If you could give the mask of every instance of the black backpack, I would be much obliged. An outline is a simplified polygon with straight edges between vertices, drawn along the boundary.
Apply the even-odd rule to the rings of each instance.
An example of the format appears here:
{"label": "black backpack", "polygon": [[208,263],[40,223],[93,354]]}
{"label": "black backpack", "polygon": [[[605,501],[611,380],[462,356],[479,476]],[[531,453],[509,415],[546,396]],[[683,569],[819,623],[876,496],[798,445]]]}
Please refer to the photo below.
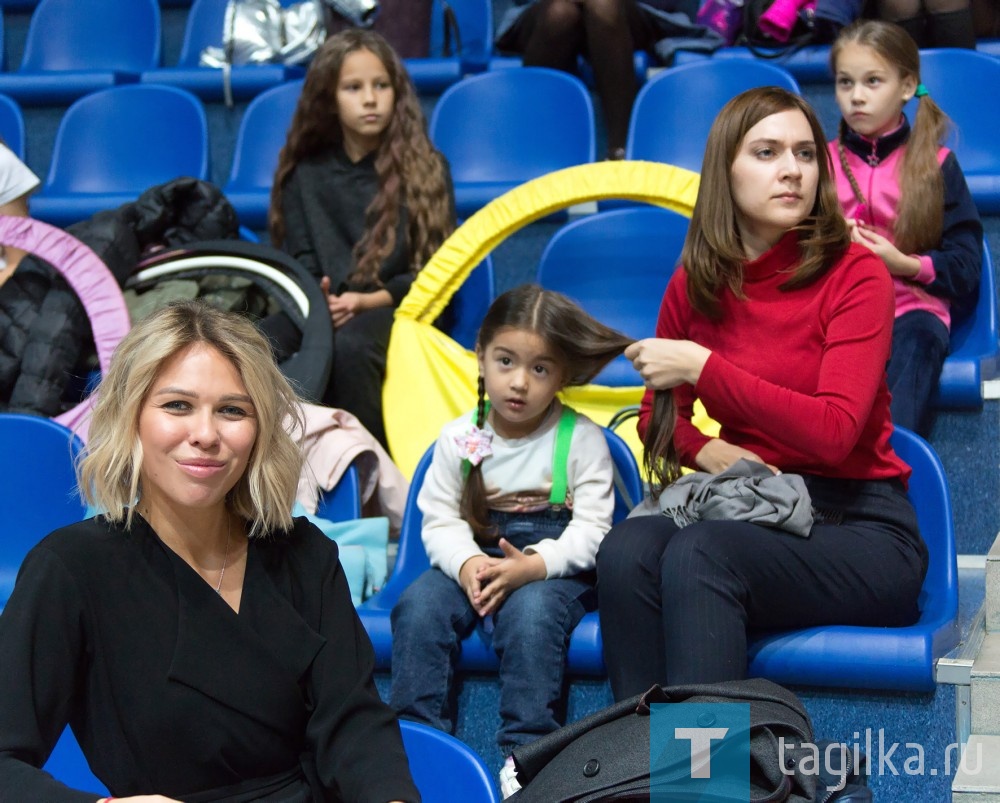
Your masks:
{"label": "black backpack", "polygon": [[[675,761],[658,767],[654,778],[650,774],[650,706],[659,703],[750,703],[750,800],[759,803],[766,801],[868,803],[872,800],[866,781],[863,755],[860,766],[855,766],[856,752],[825,742],[814,744],[810,720],[800,700],[786,688],[761,678],[712,684],[651,688],[648,692],[613,705],[512,751],[521,789],[508,799],[512,803],[598,803],[606,801],[648,801],[654,791],[663,800],[680,801],[701,799],[691,790],[691,754],[678,754]],[[737,738],[747,734],[734,734],[711,744],[712,762],[735,748]],[[730,800],[746,802],[745,780]],[[712,800],[724,800],[715,789]]]}

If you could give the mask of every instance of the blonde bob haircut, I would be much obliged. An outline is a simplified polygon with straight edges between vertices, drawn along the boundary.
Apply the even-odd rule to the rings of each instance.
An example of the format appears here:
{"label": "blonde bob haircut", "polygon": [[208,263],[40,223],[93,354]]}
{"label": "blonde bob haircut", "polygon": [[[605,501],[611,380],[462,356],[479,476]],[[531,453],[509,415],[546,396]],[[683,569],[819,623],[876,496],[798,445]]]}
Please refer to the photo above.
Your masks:
{"label": "blonde bob haircut", "polygon": [[813,108],[801,97],[776,85],[748,90],[731,99],[718,114],[708,136],[697,198],[681,257],[688,279],[687,286],[688,300],[694,309],[710,318],[719,318],[720,292],[725,288],[742,298],[742,266],[747,257],[739,232],[738,211],[733,194],[732,167],[748,132],[765,118],[787,111],[800,111],[806,118],[814,140],[819,173],[816,197],[810,214],[793,229],[799,231],[800,263],[780,289],[790,290],[806,286],[820,277],[838,261],[849,245],[849,233],[835,189],[825,135]]}
{"label": "blonde bob haircut", "polygon": [[300,449],[287,427],[301,427],[302,414],[298,397],[276,365],[268,341],[245,316],[220,310],[202,301],[189,301],[167,305],[136,324],[117,346],[108,371],[97,388],[87,446],[78,467],[79,485],[87,502],[103,511],[109,520],[131,527],[135,501],[141,497],[141,472],[143,452],[138,433],[139,416],[144,403],[165,362],[189,346],[202,343],[213,348],[233,363],[255,407],[257,433],[246,471],[226,497],[229,509],[251,523],[250,536],[263,536],[292,527],[291,512],[303,458]]}

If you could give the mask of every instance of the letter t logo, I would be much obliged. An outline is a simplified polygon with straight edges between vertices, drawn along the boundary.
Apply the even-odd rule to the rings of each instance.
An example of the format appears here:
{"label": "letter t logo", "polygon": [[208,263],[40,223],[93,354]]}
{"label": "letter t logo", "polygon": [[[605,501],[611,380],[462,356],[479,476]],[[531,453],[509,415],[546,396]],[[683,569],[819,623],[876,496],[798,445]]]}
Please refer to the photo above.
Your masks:
{"label": "letter t logo", "polygon": [[711,778],[711,741],[724,739],[730,728],[676,727],[674,731],[674,738],[691,740],[691,778]]}

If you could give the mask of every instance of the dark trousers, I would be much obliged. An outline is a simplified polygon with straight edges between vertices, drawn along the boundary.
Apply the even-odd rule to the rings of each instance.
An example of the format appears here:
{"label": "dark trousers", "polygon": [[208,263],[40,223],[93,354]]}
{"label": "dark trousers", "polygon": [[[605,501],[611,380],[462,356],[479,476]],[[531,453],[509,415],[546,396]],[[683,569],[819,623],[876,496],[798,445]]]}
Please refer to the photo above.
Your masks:
{"label": "dark trousers", "polygon": [[344,409],[356,416],[365,427],[382,445],[388,449],[383,417],[382,388],[385,375],[388,345],[395,310],[391,306],[361,312],[334,332],[333,344],[334,350],[332,371],[323,402],[326,406]]}
{"label": "dark trousers", "polygon": [[911,430],[926,438],[932,428],[934,415],[932,400],[937,388],[943,364],[950,347],[949,331],[939,318],[924,310],[915,310],[896,318],[893,327],[892,350],[887,369],[888,386],[891,394],[891,416],[894,424]]}
{"label": "dark trousers", "polygon": [[679,529],[667,516],[632,517],[613,527],[603,541],[597,557],[599,611],[605,658],[614,697],[619,700],[645,691],[654,684],[673,685],[731,680],[746,677],[748,631],[839,624],[870,626],[905,626],[918,619],[917,598],[926,572],[927,556],[912,507],[898,483],[808,479],[814,503],[819,508],[844,512],[842,524],[815,524],[808,539],[746,522],[704,521]]}

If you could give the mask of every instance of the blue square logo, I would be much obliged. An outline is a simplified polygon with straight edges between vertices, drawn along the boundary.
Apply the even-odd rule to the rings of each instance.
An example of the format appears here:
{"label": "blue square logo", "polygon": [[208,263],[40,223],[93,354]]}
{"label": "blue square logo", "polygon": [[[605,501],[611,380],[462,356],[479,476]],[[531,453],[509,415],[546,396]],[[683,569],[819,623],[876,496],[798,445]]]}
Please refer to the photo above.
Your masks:
{"label": "blue square logo", "polygon": [[652,705],[650,721],[650,765],[651,787],[650,803],[675,803],[679,801],[750,801],[750,705],[746,703],[668,703]]}

